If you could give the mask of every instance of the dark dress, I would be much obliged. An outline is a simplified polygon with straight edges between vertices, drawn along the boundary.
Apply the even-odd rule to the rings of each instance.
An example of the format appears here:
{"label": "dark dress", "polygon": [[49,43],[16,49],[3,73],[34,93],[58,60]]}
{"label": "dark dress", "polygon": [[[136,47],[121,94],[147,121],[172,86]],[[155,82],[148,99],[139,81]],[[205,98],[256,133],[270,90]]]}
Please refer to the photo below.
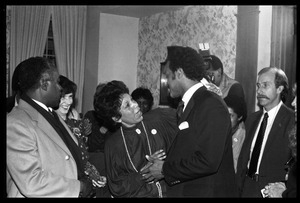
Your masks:
{"label": "dark dress", "polygon": [[88,160],[88,154],[86,142],[86,138],[84,134],[83,133],[83,124],[82,120],[71,119],[67,118],[65,121],[69,128],[72,132],[77,137],[78,141],[78,146],[80,147],[82,154],[82,158],[85,165]]}
{"label": "dark dress", "polygon": [[103,126],[104,121],[98,118],[97,118],[96,114],[94,110],[91,110],[86,113],[83,118],[84,122],[88,122],[91,123],[92,126],[91,133],[87,135],[88,137],[87,146],[88,144],[88,151],[91,152],[104,152],[104,147],[105,137],[107,137],[110,133],[109,129]]}
{"label": "dark dress", "polygon": [[[95,180],[99,180],[101,175],[105,176],[93,162],[88,151],[87,142],[87,137],[84,133],[84,127],[85,123],[81,120],[71,119],[64,120],[72,132],[77,137],[78,141],[78,146],[80,147],[82,155],[82,161],[83,159],[85,173],[88,174],[89,178]],[[96,192],[96,197],[110,197],[110,194],[107,185],[106,186],[101,188],[97,187],[95,188]]]}
{"label": "dark dress", "polygon": [[[152,154],[162,148],[166,153],[177,131],[176,118],[176,113],[174,109],[169,108],[165,109],[157,108],[146,113],[142,122],[131,128],[123,127],[107,138],[105,145],[105,153],[106,171],[108,180],[108,184],[111,192],[114,197],[159,197],[160,195],[165,196],[166,190],[166,184],[164,180],[158,182],[160,184],[153,183],[149,184],[142,180],[142,176],[139,172],[143,166],[145,166],[147,162],[145,155],[150,155],[150,148]],[[148,144],[147,136],[149,140]]]}

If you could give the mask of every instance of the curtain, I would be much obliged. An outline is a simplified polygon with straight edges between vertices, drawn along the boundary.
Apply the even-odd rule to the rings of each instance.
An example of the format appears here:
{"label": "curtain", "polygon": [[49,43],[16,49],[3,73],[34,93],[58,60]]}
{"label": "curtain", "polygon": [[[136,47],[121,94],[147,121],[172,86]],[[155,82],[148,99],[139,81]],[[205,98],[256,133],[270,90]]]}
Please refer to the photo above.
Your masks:
{"label": "curtain", "polygon": [[282,69],[286,74],[288,78],[289,82],[289,94],[285,104],[291,107],[291,103],[293,98],[292,91],[292,87],[296,80],[296,74],[297,52],[297,36],[296,29],[297,31],[296,18],[296,6],[273,6],[272,13],[272,24],[271,47],[271,59],[270,63],[271,65]]}
{"label": "curtain", "polygon": [[[9,59],[9,79],[8,84],[10,84],[13,72],[16,66],[22,61],[28,58],[36,56],[43,56],[49,26],[51,10],[49,6],[11,6],[11,28],[9,36],[10,40]],[[11,86],[9,89],[11,95]]]}
{"label": "curtain", "polygon": [[53,6],[52,20],[53,30],[54,43],[56,59],[57,66],[60,74],[65,76],[77,84],[76,101],[76,108],[79,113],[83,112],[82,111],[82,107],[84,76],[85,52],[86,19],[87,6]]}

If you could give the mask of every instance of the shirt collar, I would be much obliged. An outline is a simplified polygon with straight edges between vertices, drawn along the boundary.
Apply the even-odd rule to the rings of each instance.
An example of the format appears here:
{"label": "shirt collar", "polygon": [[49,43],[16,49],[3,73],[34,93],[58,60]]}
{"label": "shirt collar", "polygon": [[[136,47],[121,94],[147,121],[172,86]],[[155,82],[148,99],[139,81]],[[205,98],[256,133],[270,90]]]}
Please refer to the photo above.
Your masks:
{"label": "shirt collar", "polygon": [[210,83],[206,80],[208,79],[203,78],[200,82],[205,86],[209,84]]}
{"label": "shirt collar", "polygon": [[49,112],[49,109],[51,110],[52,112],[52,108],[49,107],[48,109],[48,107],[44,104],[43,103],[38,101],[34,99],[32,99],[33,101],[43,108],[47,111]]}
{"label": "shirt collar", "polygon": [[204,85],[200,82],[198,83],[197,83],[188,89],[184,94],[182,98],[182,100],[184,103],[184,110],[186,106],[192,96],[195,92],[197,90]]}
{"label": "shirt collar", "polygon": [[271,109],[272,110],[266,111],[263,107],[263,113],[264,115],[267,111],[269,118],[271,117],[275,117],[280,108],[283,103],[281,100],[278,104],[279,105],[277,105]]}

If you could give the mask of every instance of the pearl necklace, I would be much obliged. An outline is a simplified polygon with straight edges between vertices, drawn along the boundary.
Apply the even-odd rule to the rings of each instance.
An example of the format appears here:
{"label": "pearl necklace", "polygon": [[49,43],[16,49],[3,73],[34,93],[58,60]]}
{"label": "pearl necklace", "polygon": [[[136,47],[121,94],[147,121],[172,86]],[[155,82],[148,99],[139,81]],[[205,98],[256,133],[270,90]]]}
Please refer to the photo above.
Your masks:
{"label": "pearl necklace", "polygon": [[[132,166],[137,173],[138,173],[138,171],[134,165],[130,156],[129,153],[125,139],[125,137],[123,132],[122,125],[120,129],[121,130],[121,134],[123,139],[124,144],[127,155],[128,158]],[[147,132],[145,127],[143,121],[141,121],[146,137],[149,150],[151,156],[152,153],[149,140]],[[156,185],[158,190],[158,191],[160,199],[161,198],[163,197],[162,195],[162,191],[161,186],[159,182],[160,181],[155,182]]]}

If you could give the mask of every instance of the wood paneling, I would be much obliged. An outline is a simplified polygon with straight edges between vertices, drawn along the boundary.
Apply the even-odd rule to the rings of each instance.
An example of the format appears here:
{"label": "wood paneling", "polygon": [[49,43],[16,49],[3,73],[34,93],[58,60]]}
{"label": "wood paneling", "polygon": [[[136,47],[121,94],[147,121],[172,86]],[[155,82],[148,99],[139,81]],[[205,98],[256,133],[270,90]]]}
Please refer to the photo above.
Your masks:
{"label": "wood paneling", "polygon": [[235,79],[241,83],[243,87],[245,92],[245,96],[247,104],[248,114],[249,114],[255,111],[256,86],[257,70],[258,44],[258,37],[259,15],[259,6],[238,6],[237,19],[237,33],[236,66]]}

